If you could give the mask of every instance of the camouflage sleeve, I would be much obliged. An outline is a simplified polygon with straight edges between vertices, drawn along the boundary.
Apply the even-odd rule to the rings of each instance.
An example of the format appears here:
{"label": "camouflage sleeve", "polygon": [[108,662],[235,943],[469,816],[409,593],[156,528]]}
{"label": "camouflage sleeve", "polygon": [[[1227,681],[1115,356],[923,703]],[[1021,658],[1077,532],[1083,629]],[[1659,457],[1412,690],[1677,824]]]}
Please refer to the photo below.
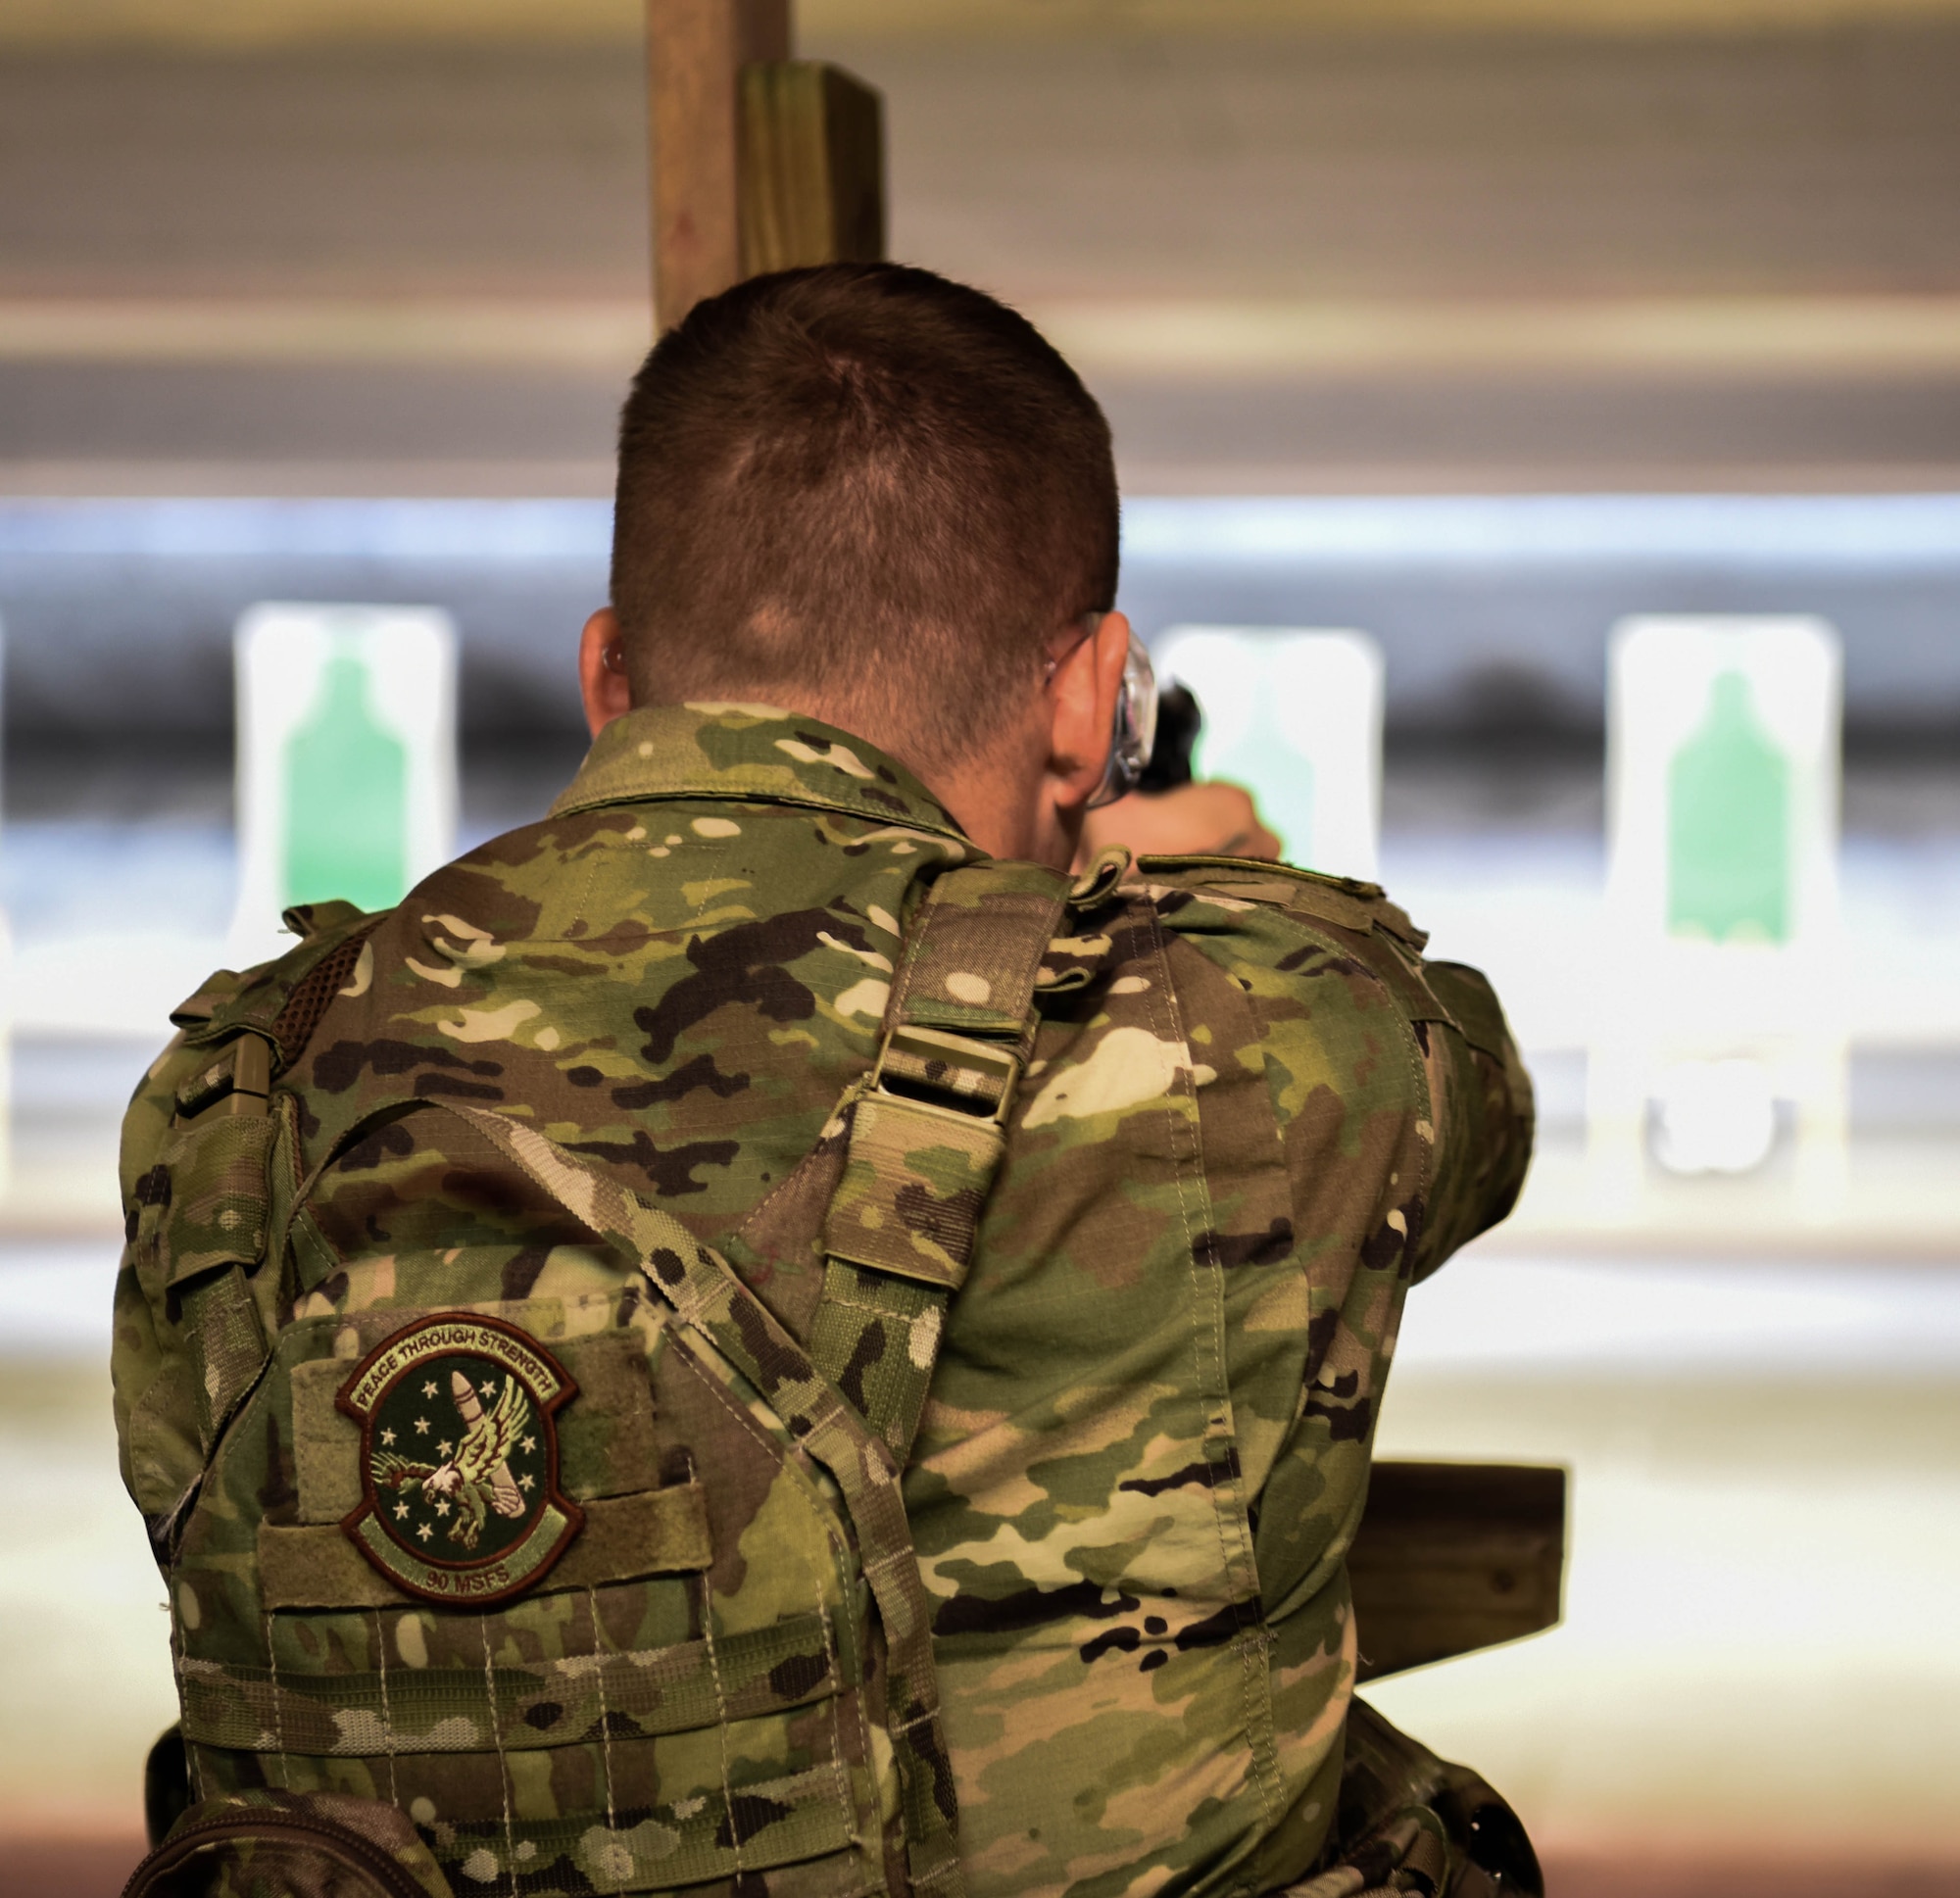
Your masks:
{"label": "camouflage sleeve", "polygon": [[1437,1163],[1423,1232],[1415,1252],[1412,1278],[1418,1282],[1436,1270],[1452,1252],[1507,1216],[1518,1199],[1532,1151],[1535,1119],[1532,1086],[1494,992],[1479,970],[1444,960],[1423,964],[1424,982],[1450,1019],[1429,1023],[1431,1087],[1437,1126]]}

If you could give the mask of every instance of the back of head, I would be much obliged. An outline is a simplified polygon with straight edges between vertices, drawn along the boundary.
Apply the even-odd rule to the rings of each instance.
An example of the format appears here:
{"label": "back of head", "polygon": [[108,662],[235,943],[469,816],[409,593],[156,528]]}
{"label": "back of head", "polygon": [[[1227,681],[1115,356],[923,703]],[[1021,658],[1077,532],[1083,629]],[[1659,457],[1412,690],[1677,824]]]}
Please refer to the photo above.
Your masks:
{"label": "back of head", "polygon": [[1025,319],[983,294],[922,270],[890,265],[834,265],[757,277],[698,306],[648,356],[622,412],[612,587],[635,704],[727,699],[788,705],[823,715],[927,763],[952,763],[976,749],[1039,679],[1047,641],[1072,621],[1113,606],[1117,564],[1117,496],[1107,422],[1073,371]]}

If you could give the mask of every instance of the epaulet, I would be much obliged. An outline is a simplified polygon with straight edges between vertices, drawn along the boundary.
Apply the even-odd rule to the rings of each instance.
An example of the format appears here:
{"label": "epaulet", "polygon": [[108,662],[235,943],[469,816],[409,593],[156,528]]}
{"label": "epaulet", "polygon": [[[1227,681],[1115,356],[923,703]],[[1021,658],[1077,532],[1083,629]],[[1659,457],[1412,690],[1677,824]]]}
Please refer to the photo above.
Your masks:
{"label": "epaulet", "polygon": [[301,1053],[330,999],[356,977],[367,939],[390,912],[364,912],[351,903],[336,900],[295,906],[284,913],[284,923],[302,939],[282,956],[240,973],[220,969],[171,1013],[186,1046],[207,1046],[248,1031],[273,1044],[279,1069],[290,1065]]}
{"label": "epaulet", "polygon": [[1365,933],[1378,928],[1419,955],[1429,939],[1376,883],[1302,869],[1288,864],[1257,859],[1211,855],[1151,855],[1137,859],[1136,869],[1146,881],[1165,881],[1220,891],[1239,900],[1266,903],[1345,928]]}

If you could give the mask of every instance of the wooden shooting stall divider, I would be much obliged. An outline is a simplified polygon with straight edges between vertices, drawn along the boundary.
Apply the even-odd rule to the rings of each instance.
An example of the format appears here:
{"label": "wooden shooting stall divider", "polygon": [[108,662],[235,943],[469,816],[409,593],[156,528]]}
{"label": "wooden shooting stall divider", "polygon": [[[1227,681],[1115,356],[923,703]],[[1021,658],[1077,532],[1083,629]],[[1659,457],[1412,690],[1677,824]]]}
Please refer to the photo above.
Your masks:
{"label": "wooden shooting stall divider", "polygon": [[1364,1518],[1347,1558],[1359,1645],[1357,1679],[1362,1681],[1504,1643],[1556,1626],[1562,1615],[1567,1472],[1557,1467],[1384,1461],[1374,1464]]}
{"label": "wooden shooting stall divider", "polygon": [[[752,275],[804,265],[882,259],[886,241],[882,104],[878,92],[837,67],[792,59],[789,0],[648,0],[656,329],[664,334],[696,304]],[[1366,1679],[1504,1642],[1552,1627],[1560,1619],[1565,1544],[1566,1480],[1564,1471],[1485,1464],[1377,1464],[1367,1509],[1348,1557]]]}
{"label": "wooden shooting stall divider", "polygon": [[789,0],[648,0],[655,323],[661,334],[677,323],[695,304],[751,275],[788,268],[838,261],[877,261],[885,252],[882,101],[876,91],[838,67],[793,59]]}

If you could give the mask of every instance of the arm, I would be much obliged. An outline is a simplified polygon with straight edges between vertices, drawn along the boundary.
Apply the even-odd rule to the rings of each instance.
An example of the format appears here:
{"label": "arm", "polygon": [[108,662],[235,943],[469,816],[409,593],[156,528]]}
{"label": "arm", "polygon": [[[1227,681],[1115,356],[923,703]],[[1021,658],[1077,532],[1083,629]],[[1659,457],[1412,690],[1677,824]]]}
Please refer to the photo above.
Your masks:
{"label": "arm", "polygon": [[1449,1254],[1507,1216],[1517,1201],[1532,1152],[1535,1119],[1532,1086],[1494,993],[1481,972],[1458,963],[1430,961],[1422,969],[1429,988],[1452,1021],[1425,1023],[1430,1039],[1428,1061],[1435,1109],[1439,1165],[1413,1276],[1418,1281],[1437,1269]]}

